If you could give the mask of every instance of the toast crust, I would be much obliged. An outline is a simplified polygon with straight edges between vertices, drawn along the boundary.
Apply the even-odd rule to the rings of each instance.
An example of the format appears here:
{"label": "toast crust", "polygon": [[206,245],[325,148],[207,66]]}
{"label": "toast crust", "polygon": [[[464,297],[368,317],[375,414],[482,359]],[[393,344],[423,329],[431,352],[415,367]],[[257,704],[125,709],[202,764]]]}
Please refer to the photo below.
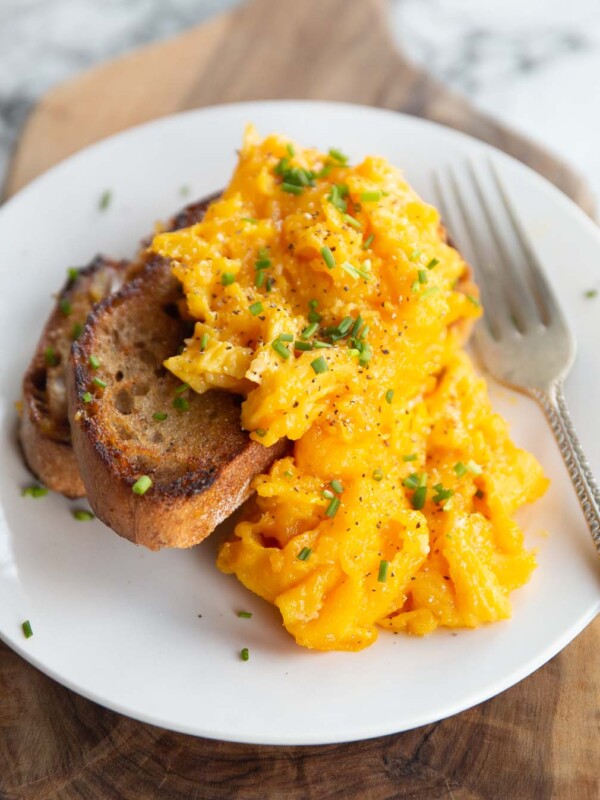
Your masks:
{"label": "toast crust", "polygon": [[[91,506],[98,517],[121,536],[156,551],[162,547],[189,547],[201,541],[251,494],[251,480],[285,452],[287,444],[284,440],[269,448],[252,441],[240,425],[240,398],[226,392],[211,391],[199,396],[190,390],[178,395],[179,381],[161,363],[176,351],[190,331],[189,324],[175,313],[182,296],[179,282],[172,276],[169,261],[157,257],[150,259],[143,272],[117,292],[94,307],[82,336],[72,347],[68,385],[69,409],[74,449]],[[151,488],[141,497],[131,489],[143,473],[153,480]],[[172,402],[178,397],[185,398],[188,408],[177,411]],[[90,365],[90,355],[98,355],[103,366],[95,371]],[[167,413],[167,420],[156,421],[154,412]],[[97,377],[108,384],[104,389],[93,384]],[[113,343],[117,331],[118,347]]]}
{"label": "toast crust", "polygon": [[82,497],[85,493],[76,458],[71,446],[71,434],[68,422],[65,371],[72,340],[79,326],[83,326],[94,303],[120,286],[124,278],[127,262],[97,256],[88,266],[80,270],[76,277],[70,277],[60,291],[54,308],[47,321],[23,380],[22,391],[22,409],[19,426],[19,436],[26,463],[29,468],[44,485],[71,498]]}

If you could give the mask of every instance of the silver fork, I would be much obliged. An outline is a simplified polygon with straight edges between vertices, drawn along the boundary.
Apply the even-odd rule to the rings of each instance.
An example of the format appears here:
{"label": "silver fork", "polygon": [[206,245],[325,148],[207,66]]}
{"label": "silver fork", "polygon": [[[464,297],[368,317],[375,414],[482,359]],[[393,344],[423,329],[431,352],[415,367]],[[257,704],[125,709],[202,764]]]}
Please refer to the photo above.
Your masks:
{"label": "silver fork", "polygon": [[488,160],[484,170],[468,161],[459,166],[434,173],[434,182],[440,211],[454,240],[474,269],[480,285],[485,313],[483,320],[476,325],[474,337],[477,352],[484,365],[496,379],[536,399],[544,411],[557,442],[597,549],[600,554],[600,491],[577,436],[566,405],[562,384],[575,359],[576,344],[551,287],[518,219],[493,163]]}

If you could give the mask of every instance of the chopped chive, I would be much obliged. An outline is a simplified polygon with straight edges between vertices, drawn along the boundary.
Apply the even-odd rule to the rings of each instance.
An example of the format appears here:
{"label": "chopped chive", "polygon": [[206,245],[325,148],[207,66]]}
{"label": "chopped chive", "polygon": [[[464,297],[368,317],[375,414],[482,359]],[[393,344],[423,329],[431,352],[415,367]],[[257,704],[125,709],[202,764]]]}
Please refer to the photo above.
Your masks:
{"label": "chopped chive", "polygon": [[176,395],[180,395],[184,393],[190,388],[190,384],[185,382],[176,388],[175,393]]}
{"label": "chopped chive", "polygon": [[371,233],[364,242],[361,249],[365,250],[369,249],[375,237],[375,233]]}
{"label": "chopped chive", "polygon": [[318,329],[318,322],[314,322],[310,324],[301,332],[300,337],[301,339],[306,340],[310,338]]}
{"label": "chopped chive", "polygon": [[252,613],[250,612],[244,611],[240,611],[236,614],[239,618],[248,619],[252,618]]}
{"label": "chopped chive", "polygon": [[101,365],[101,363],[99,359],[96,355],[92,354],[89,358],[89,364],[94,370],[98,369]]}
{"label": "chopped chive", "polygon": [[382,191],[365,191],[360,194],[361,201],[368,202],[374,202],[379,201],[382,197]]}
{"label": "chopped chive", "polygon": [[31,621],[27,620],[22,623],[22,630],[24,635],[26,639],[31,638],[33,635],[32,627],[30,622]]}
{"label": "chopped chive", "polygon": [[348,262],[345,262],[340,265],[343,270],[352,276],[356,278],[361,277],[365,280],[369,280],[371,276],[367,272],[356,267]]}
{"label": "chopped chive", "polygon": [[265,274],[264,270],[261,270],[256,273],[254,284],[257,288],[261,288],[263,285],[265,281]]}
{"label": "chopped chive", "polygon": [[292,144],[288,143],[286,146],[286,149],[291,159],[295,156],[295,150]]}
{"label": "chopped chive", "polygon": [[297,554],[297,559],[303,561],[307,561],[312,553],[312,549],[307,547],[303,547],[301,551]]}
{"label": "chopped chive", "polygon": [[454,466],[454,470],[458,477],[462,477],[468,472],[467,468],[463,462],[459,461]]}
{"label": "chopped chive", "polygon": [[303,341],[294,341],[294,349],[300,351],[309,351],[313,349],[312,343]]}
{"label": "chopped chive", "polygon": [[354,228],[358,230],[362,230],[363,226],[361,222],[347,213],[343,213],[343,218],[346,223],[350,225]]}
{"label": "chopped chive", "polygon": [[46,487],[38,485],[33,485],[23,489],[21,493],[22,497],[31,497],[37,499],[47,495],[49,490]]}
{"label": "chopped chive", "polygon": [[85,392],[82,396],[82,401],[87,404],[92,402],[93,398],[92,394],[88,391],[89,392]]}
{"label": "chopped chive", "polygon": [[447,500],[454,495],[454,490],[448,488],[444,488],[442,484],[438,484],[433,488],[436,490],[436,494],[433,497],[433,502],[438,503]]}
{"label": "chopped chive", "polygon": [[421,254],[421,250],[417,249],[416,248],[409,256],[409,260],[414,262],[418,259]]}
{"label": "chopped chive", "polygon": [[281,333],[277,338],[282,341],[285,342],[292,342],[294,339],[293,335],[288,333]]}
{"label": "chopped chive", "polygon": [[240,657],[242,661],[247,662],[249,659],[249,649],[247,648],[243,648],[240,652]]}
{"label": "chopped chive", "polygon": [[338,326],[338,331],[341,336],[345,336],[350,330],[354,324],[354,320],[351,316],[347,316],[342,320]]}
{"label": "chopped chive", "polygon": [[415,292],[420,290],[421,286],[420,282],[416,279],[411,285],[411,292]]}
{"label": "chopped chive", "polygon": [[453,503],[452,499],[448,499],[442,506],[442,511],[448,511],[452,509]]}
{"label": "chopped chive", "polygon": [[258,259],[260,260],[269,259],[269,251],[267,247],[263,246],[260,246],[258,250]]}
{"label": "chopped chive", "polygon": [[329,500],[334,498],[335,496],[334,492],[329,489],[326,489],[322,491],[321,495],[324,499],[328,499]]}
{"label": "chopped chive", "polygon": [[419,487],[419,477],[417,473],[412,473],[406,478],[402,482],[404,486],[410,489],[415,489]]}
{"label": "chopped chive", "polygon": [[285,360],[290,358],[291,354],[289,350],[283,343],[280,339],[274,339],[271,344],[272,348]]}
{"label": "chopped chive", "polygon": [[267,432],[265,429],[259,428],[257,429],[255,429],[254,433],[261,438],[263,438],[265,435],[266,437]]}
{"label": "chopped chive", "polygon": [[97,386],[101,388],[105,388],[107,387],[107,383],[103,380],[98,377],[94,377],[92,380],[92,383]]}
{"label": "chopped chive", "polygon": [[333,168],[333,164],[329,163],[326,163],[316,174],[317,179],[318,178],[324,178],[328,176],[331,172]]}
{"label": "chopped chive", "polygon": [[250,224],[257,224],[258,222],[258,220],[254,218],[250,217],[242,217],[242,221],[246,222]]}
{"label": "chopped chive", "polygon": [[419,269],[421,270],[418,270],[418,279],[421,284],[427,283],[428,281],[428,274],[427,270],[423,269]]}
{"label": "chopped chive", "polygon": [[73,509],[72,514],[73,518],[78,521],[89,521],[94,519],[95,515],[91,511],[83,509]]}
{"label": "chopped chive", "polygon": [[344,154],[338,149],[334,148],[329,148],[328,154],[332,159],[342,166],[346,166],[348,162],[349,157]]}
{"label": "chopped chive", "polygon": [[316,374],[320,374],[324,373],[328,371],[328,366],[327,362],[324,357],[321,356],[311,362],[311,366]]}
{"label": "chopped chive", "polygon": [[348,193],[348,187],[343,184],[334,184],[331,188],[331,190],[327,198],[340,212],[345,213],[347,210],[347,203],[344,198]]}
{"label": "chopped chive", "polygon": [[366,325],[365,325],[360,335],[360,339],[364,339],[368,333],[370,329],[370,326]]}
{"label": "chopped chive", "polygon": [[374,470],[373,471],[372,476],[374,480],[378,481],[378,482],[382,480],[384,476],[384,474],[382,470],[378,468]]}
{"label": "chopped chive", "polygon": [[478,298],[471,294],[467,293],[465,296],[474,306],[479,307],[481,306],[481,303]]}
{"label": "chopped chive", "polygon": [[465,466],[467,470],[471,473],[475,475],[481,475],[483,471],[482,467],[477,464],[474,460],[469,460]]}
{"label": "chopped chive", "polygon": [[249,310],[252,315],[256,316],[264,311],[264,309],[263,304],[259,301],[257,301],[249,306]]}
{"label": "chopped chive", "polygon": [[415,454],[407,454],[402,457],[404,462],[411,462],[417,460],[417,455]]}
{"label": "chopped chive", "polygon": [[387,579],[387,574],[389,565],[388,561],[382,559],[380,562],[378,574],[378,582],[385,583]]}
{"label": "chopped chive", "polygon": [[317,312],[318,301],[315,299],[311,299],[308,304],[309,308],[309,312],[307,316],[309,323],[318,323],[322,320],[322,316]]}
{"label": "chopped chive", "polygon": [[232,284],[236,281],[236,277],[234,273],[229,272],[225,272],[221,274],[221,283],[224,287]]}
{"label": "chopped chive", "polygon": [[389,389],[386,393],[385,398],[387,403],[390,404],[392,403],[394,395],[394,391],[393,389]]}
{"label": "chopped chive", "polygon": [[592,299],[598,296],[598,289],[589,289],[584,292],[584,296],[589,299]]}
{"label": "chopped chive", "polygon": [[71,337],[73,341],[77,340],[83,332],[84,327],[82,323],[78,322],[73,324],[71,333]]}
{"label": "chopped chive", "polygon": [[425,299],[439,292],[439,287],[435,286],[433,286],[425,291],[421,296],[421,299]]}
{"label": "chopped chive", "polygon": [[59,361],[58,357],[53,347],[49,346],[44,350],[44,358],[46,366],[50,367],[54,367],[58,365]]}
{"label": "chopped chive", "polygon": [[361,318],[360,313],[354,322],[354,323],[350,331],[350,338],[356,338],[363,324],[362,316]]}
{"label": "chopped chive", "polygon": [[427,266],[427,269],[431,270],[432,269],[440,263],[438,258],[433,258],[428,262]]}
{"label": "chopped chive", "polygon": [[299,195],[303,193],[303,187],[301,186],[285,182],[281,184],[282,190],[288,193]]}
{"label": "chopped chive", "polygon": [[204,333],[201,338],[200,343],[200,352],[204,352],[208,343],[209,339],[209,337],[208,333]]}
{"label": "chopped chive", "polygon": [[75,267],[72,267],[67,269],[67,273],[69,281],[74,281],[78,278],[79,274],[79,269]]}
{"label": "chopped chive", "polygon": [[99,201],[99,209],[103,211],[107,209],[111,202],[112,198],[112,194],[111,190],[106,189],[101,195]]}
{"label": "chopped chive", "polygon": [[168,418],[168,414],[164,412],[155,412],[153,415],[153,419],[157,421],[164,421]]}
{"label": "chopped chive", "polygon": [[68,298],[64,297],[59,300],[59,308],[61,312],[64,316],[69,316],[72,312],[72,305]]}
{"label": "chopped chive", "polygon": [[283,473],[285,477],[289,478],[293,478],[294,476],[294,474],[289,470],[287,470]]}
{"label": "chopped chive", "polygon": [[173,407],[181,411],[187,411],[189,408],[189,401],[185,397],[181,396],[176,396],[172,403]]}
{"label": "chopped chive", "polygon": [[343,486],[340,480],[339,479],[335,479],[330,482],[330,485],[334,492],[338,494],[340,494],[344,492]]}
{"label": "chopped chive", "polygon": [[132,485],[132,492],[138,495],[143,495],[149,490],[153,483],[151,478],[147,475],[143,475]]}
{"label": "chopped chive", "polygon": [[364,366],[371,360],[373,354],[370,346],[368,342],[364,342],[359,356],[359,365]]}
{"label": "chopped chive", "polygon": [[329,343],[323,341],[317,340],[313,340],[312,345],[313,349],[327,349],[332,347],[333,345]]}
{"label": "chopped chive", "polygon": [[427,486],[419,486],[415,491],[412,497],[411,501],[413,509],[420,510],[424,507],[426,499],[427,490]]}
{"label": "chopped chive", "polygon": [[332,252],[330,248],[324,245],[321,249],[321,254],[328,268],[331,269],[335,267],[336,262]]}
{"label": "chopped chive", "polygon": [[340,505],[340,499],[334,496],[330,501],[325,511],[325,515],[330,518],[334,517],[338,510]]}
{"label": "chopped chive", "polygon": [[273,265],[271,259],[265,256],[258,259],[255,263],[255,270],[263,270],[268,268]]}

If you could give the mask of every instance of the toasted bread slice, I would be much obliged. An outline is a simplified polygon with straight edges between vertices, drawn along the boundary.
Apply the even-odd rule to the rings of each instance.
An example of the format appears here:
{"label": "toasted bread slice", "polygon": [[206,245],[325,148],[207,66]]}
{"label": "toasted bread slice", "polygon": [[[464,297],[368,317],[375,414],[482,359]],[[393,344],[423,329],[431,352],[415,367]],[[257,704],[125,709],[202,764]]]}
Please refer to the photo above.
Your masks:
{"label": "toasted bread slice", "polygon": [[[251,440],[240,424],[240,398],[226,392],[212,391],[199,395],[184,387],[161,363],[176,351],[192,330],[179,314],[182,291],[166,260],[154,256],[139,276],[94,308],[82,336],[73,344],[69,374],[69,405],[73,444],[90,504],[99,518],[123,537],[154,550],[163,547],[188,547],[201,541],[249,496],[251,480],[285,451],[285,441],[268,448]],[[142,496],[132,490],[140,477],[146,475],[153,483]]]}
{"label": "toasted bread slice", "polygon": [[80,334],[93,304],[121,286],[128,263],[98,256],[88,266],[69,278],[58,295],[56,304],[45,326],[32,360],[25,374],[23,384],[22,411],[20,421],[20,438],[26,462],[34,474],[49,488],[73,498],[83,496],[85,491],[71,443],[70,427],[68,422],[65,371],[72,342]]}

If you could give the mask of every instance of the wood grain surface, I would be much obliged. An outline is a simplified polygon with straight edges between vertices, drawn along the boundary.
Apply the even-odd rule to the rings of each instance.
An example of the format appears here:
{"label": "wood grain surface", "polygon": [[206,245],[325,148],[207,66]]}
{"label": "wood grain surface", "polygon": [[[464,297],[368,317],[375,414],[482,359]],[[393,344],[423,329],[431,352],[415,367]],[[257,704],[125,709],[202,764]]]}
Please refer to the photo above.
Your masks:
{"label": "wood grain surface", "polygon": [[[600,797],[600,669],[600,621],[596,620],[569,647],[529,678],[494,699],[450,719],[403,734],[349,744],[318,747],[262,747],[217,742],[169,732],[120,716],[80,697],[52,681],[0,643],[0,799],[5,800],[47,800],[51,798],[154,798],[212,800],[304,800],[338,798],[437,800],[596,800]],[[13,159],[6,190],[9,195],[56,162],[84,146],[129,126],[180,110],[231,101],[281,97],[343,100],[392,108],[438,121],[472,134],[508,152],[543,173],[591,214],[592,200],[584,183],[564,164],[530,142],[477,113],[468,104],[402,58],[388,37],[383,4],[377,0],[256,0],[166,42],[150,46],[87,73],[48,92],[30,116]]]}

